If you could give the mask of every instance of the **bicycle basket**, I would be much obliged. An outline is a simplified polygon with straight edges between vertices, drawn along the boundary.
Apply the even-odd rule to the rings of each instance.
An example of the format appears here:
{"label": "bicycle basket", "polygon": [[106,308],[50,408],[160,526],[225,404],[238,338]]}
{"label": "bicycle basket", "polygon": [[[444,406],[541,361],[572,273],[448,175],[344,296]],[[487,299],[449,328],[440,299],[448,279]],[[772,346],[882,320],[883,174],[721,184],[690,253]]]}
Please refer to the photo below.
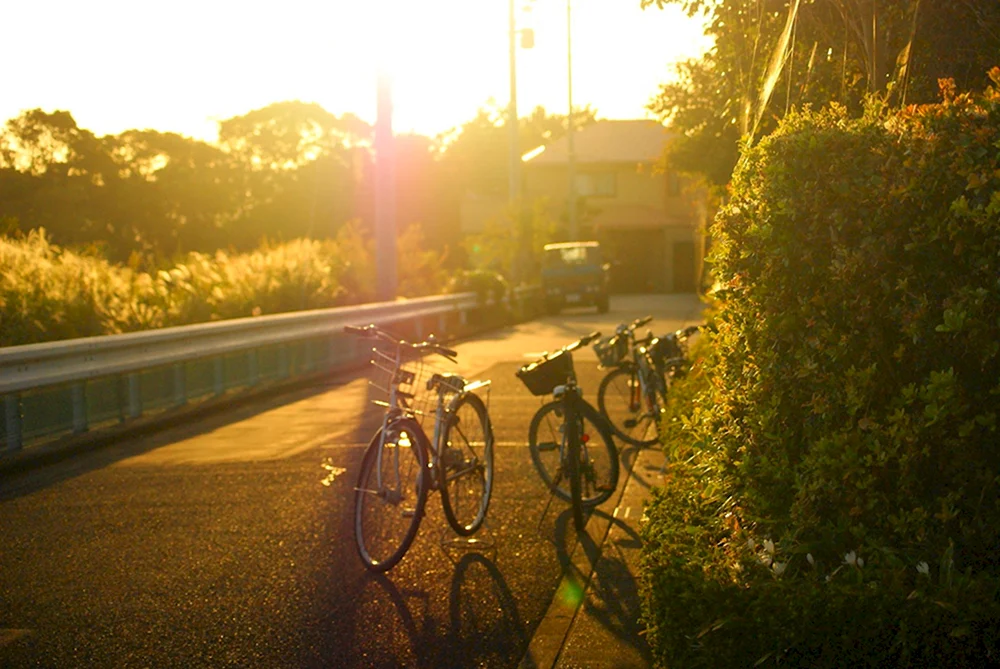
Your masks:
{"label": "bicycle basket", "polygon": [[672,358],[681,358],[685,356],[686,352],[673,332],[653,340],[649,348],[650,352],[654,360],[660,363]]}
{"label": "bicycle basket", "polygon": [[385,407],[394,385],[397,391],[397,400],[410,411],[422,426],[426,417],[433,419],[438,395],[428,389],[427,383],[434,373],[449,371],[431,356],[415,355],[406,355],[397,365],[394,348],[387,351],[376,348],[372,352],[372,373],[369,383],[377,392],[373,393],[378,403]]}
{"label": "bicycle basket", "polygon": [[623,361],[627,356],[628,352],[628,339],[624,336],[619,336],[617,341],[612,346],[611,341],[614,338],[606,337],[601,339],[592,346],[597,356],[601,367],[612,367],[617,365]]}
{"label": "bicycle basket", "polygon": [[551,357],[541,359],[522,367],[518,370],[517,375],[533,395],[539,396],[551,393],[557,385],[565,384],[568,378],[574,376],[574,371],[572,355],[564,351],[560,351]]}

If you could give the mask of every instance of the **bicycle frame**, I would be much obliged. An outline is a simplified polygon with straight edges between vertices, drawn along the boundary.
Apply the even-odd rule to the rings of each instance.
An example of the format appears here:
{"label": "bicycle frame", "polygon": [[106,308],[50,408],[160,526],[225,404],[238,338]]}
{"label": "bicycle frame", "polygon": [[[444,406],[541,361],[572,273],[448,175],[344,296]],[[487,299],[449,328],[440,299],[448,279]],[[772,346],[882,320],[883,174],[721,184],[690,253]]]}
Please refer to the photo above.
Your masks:
{"label": "bicycle frame", "polygon": [[[435,404],[434,425],[430,439],[423,426],[414,419],[420,414],[407,403],[408,394],[401,393],[395,379],[390,383],[389,400],[386,404],[376,400],[376,404],[385,405],[388,410],[384,413],[380,438],[380,459],[386,450],[386,440],[393,432],[392,427],[398,423],[412,420],[416,428],[416,434],[411,435],[408,431],[404,431],[408,438],[413,437],[420,440],[429,457],[426,468],[430,473],[429,490],[439,490],[441,482],[435,474],[441,465],[444,429],[454,414],[453,409],[466,394],[491,385],[491,380],[480,380],[469,383],[457,375],[435,375],[430,381],[437,396]],[[388,449],[394,452],[393,470],[396,477],[396,486],[399,487],[399,470],[398,449]],[[394,363],[398,373],[403,371],[400,366],[404,363],[401,348],[397,348]],[[380,469],[377,478],[381,490],[384,485]],[[449,394],[453,395],[450,400],[445,401]],[[452,476],[460,475],[464,472],[458,472]]]}

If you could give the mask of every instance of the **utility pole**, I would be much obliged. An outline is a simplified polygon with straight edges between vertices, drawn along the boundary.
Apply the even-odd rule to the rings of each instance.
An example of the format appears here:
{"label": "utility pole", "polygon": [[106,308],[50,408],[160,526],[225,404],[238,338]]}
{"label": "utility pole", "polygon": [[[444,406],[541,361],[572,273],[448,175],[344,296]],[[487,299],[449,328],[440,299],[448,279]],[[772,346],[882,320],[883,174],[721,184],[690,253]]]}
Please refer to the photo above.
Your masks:
{"label": "utility pole", "polygon": [[375,257],[377,271],[376,294],[379,301],[395,300],[397,288],[396,220],[395,201],[396,196],[394,142],[391,119],[392,115],[391,84],[390,75],[383,69],[377,74],[377,113],[375,131],[375,240],[376,244]]}
{"label": "utility pole", "polygon": [[517,105],[516,64],[516,43],[515,0],[509,0],[509,58],[510,80],[510,96],[507,115],[507,124],[509,136],[509,201],[512,207],[516,207],[519,203],[521,195],[520,166],[519,135]]}
{"label": "utility pole", "polygon": [[509,0],[509,45],[510,97],[507,115],[507,123],[509,139],[509,207],[513,222],[516,249],[512,270],[513,278],[517,284],[529,280],[531,249],[531,239],[530,226],[523,203],[521,168],[521,155],[519,139],[519,125],[517,109],[516,60],[517,36],[521,34],[521,47],[532,48],[534,40],[533,31],[529,28],[518,31],[516,24],[515,0]]}
{"label": "utility pole", "polygon": [[578,237],[577,204],[575,174],[575,160],[573,110],[572,81],[571,0],[567,0],[567,49],[568,103],[567,126],[567,162],[568,184],[568,207],[569,241],[576,241]]}

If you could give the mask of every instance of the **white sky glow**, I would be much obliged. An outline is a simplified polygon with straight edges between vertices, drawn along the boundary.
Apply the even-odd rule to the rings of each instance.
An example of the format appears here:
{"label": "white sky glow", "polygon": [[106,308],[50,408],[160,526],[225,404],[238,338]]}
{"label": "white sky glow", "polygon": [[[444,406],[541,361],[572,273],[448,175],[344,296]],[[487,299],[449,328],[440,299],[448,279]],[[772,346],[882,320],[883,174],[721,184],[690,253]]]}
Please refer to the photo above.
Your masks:
{"label": "white sky glow", "polygon": [[[79,125],[103,136],[137,128],[170,131],[210,141],[216,138],[216,122],[283,100],[314,101],[335,114],[350,112],[374,122],[376,70],[381,63],[393,74],[394,129],[434,136],[464,123],[491,99],[504,106],[509,99],[508,0],[287,0],[267,3],[226,0],[177,0],[155,3],[127,0],[40,0],[8,3],[0,9],[7,66],[0,75],[0,123],[30,108],[70,110]],[[672,62],[700,56],[710,44],[697,21],[687,18],[676,8],[640,10],[638,0],[573,0],[573,96],[575,105],[591,104],[602,118],[646,118],[645,105],[670,74]],[[517,0],[519,26],[535,30],[535,49],[517,51],[518,111],[523,115],[539,104],[552,113],[565,113],[567,105],[566,0]]]}

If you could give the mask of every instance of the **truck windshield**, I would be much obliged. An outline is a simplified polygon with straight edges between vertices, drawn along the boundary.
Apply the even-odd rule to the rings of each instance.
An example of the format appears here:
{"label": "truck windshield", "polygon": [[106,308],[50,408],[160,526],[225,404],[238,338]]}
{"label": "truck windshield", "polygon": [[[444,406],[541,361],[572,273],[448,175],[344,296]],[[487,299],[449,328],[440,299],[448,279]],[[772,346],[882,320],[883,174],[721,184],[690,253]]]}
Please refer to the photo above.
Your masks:
{"label": "truck windshield", "polygon": [[546,263],[548,266],[555,267],[562,265],[592,265],[600,263],[599,248],[595,246],[581,246],[577,247],[567,247],[547,250],[546,255]]}

